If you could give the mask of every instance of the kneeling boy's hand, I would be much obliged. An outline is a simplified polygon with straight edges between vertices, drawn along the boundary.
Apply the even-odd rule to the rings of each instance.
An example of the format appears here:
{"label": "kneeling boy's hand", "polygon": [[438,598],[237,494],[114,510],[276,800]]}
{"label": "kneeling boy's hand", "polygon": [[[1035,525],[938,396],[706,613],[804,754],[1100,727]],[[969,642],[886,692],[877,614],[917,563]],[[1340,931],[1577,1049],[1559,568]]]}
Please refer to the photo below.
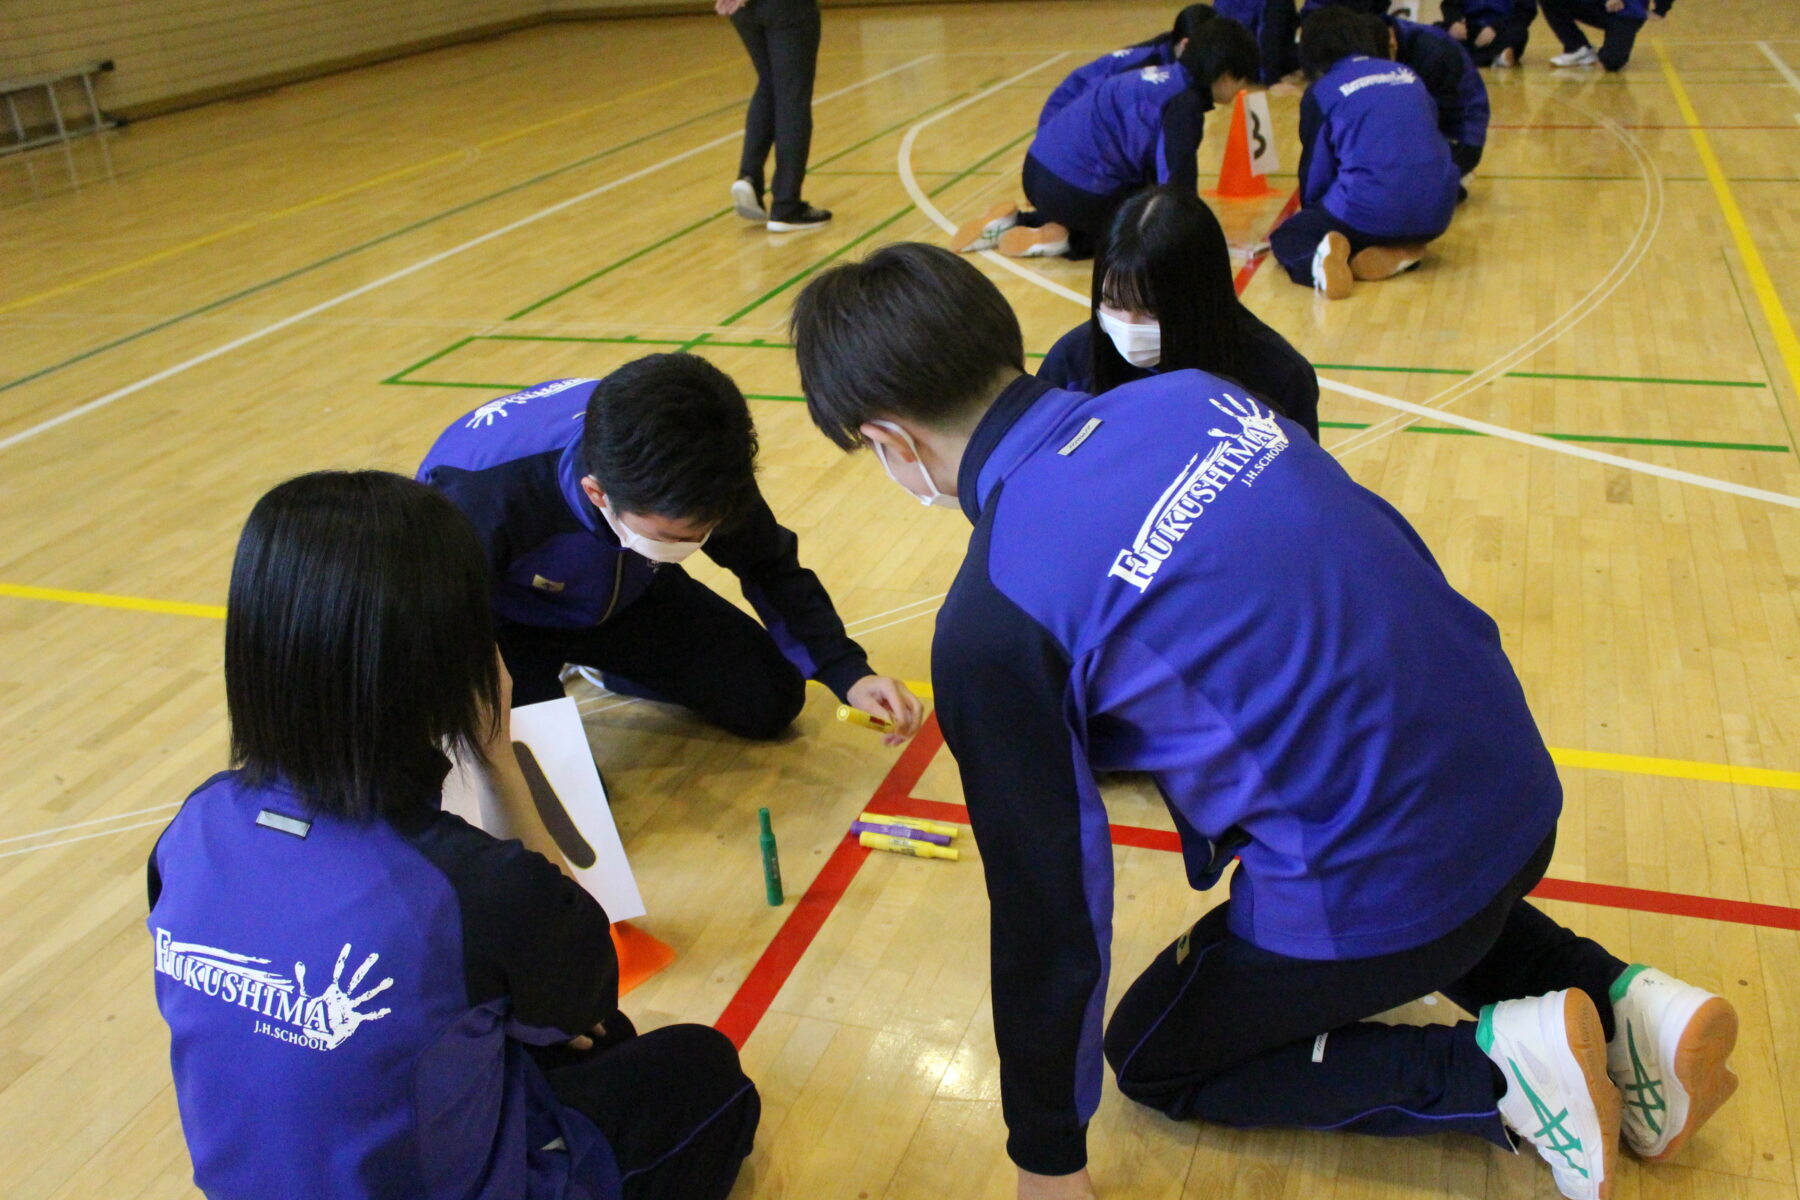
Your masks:
{"label": "kneeling boy's hand", "polygon": [[925,709],[922,701],[899,680],[891,677],[871,675],[861,679],[848,690],[847,697],[850,704],[864,712],[890,722],[895,728],[883,739],[888,746],[900,745],[917,733],[924,719]]}

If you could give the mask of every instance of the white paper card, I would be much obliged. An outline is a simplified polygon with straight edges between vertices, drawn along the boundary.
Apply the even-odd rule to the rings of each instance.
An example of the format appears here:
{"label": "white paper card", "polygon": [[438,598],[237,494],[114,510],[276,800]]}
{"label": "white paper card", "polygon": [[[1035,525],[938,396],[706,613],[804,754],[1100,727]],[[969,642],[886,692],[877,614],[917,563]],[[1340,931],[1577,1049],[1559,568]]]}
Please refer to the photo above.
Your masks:
{"label": "white paper card", "polygon": [[1275,138],[1266,93],[1260,90],[1244,92],[1246,127],[1253,173],[1266,176],[1279,170],[1279,160],[1275,145]]}
{"label": "white paper card", "polygon": [[[520,762],[540,815],[564,854],[576,879],[599,901],[612,922],[645,916],[644,905],[621,843],[575,701],[566,697],[511,710],[511,731]],[[459,762],[444,785],[443,808],[480,827],[482,823],[477,789],[469,777],[467,767]]]}

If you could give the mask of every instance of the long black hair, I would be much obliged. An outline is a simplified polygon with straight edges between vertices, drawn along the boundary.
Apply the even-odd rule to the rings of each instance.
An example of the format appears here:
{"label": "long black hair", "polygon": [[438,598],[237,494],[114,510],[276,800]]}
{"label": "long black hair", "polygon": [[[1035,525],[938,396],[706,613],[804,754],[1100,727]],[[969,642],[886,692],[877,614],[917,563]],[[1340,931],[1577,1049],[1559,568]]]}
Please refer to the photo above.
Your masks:
{"label": "long black hair", "polygon": [[499,693],[487,563],[473,528],[452,502],[425,485],[385,471],[316,472],[279,484],[254,505],[238,544],[230,585],[225,634],[225,671],[232,758],[250,784],[287,786],[316,812],[361,820],[428,812],[449,769],[446,746],[479,747],[495,726]]}
{"label": "long black hair", "polygon": [[1239,332],[1244,309],[1236,293],[1228,243],[1215,214],[1195,194],[1171,187],[1153,187],[1133,196],[1118,210],[1094,262],[1090,327],[1093,390],[1098,395],[1136,376],[1099,324],[1100,305],[1154,316],[1161,326],[1162,354],[1159,370],[1198,369],[1242,380],[1247,350]]}

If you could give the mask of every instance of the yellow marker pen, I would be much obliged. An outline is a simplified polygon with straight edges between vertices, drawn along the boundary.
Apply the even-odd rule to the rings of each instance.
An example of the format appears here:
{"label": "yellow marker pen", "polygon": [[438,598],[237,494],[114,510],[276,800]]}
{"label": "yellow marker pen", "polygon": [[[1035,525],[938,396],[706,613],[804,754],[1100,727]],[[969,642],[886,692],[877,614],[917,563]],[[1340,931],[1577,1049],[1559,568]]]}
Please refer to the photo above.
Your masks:
{"label": "yellow marker pen", "polygon": [[924,858],[937,858],[957,861],[960,857],[959,851],[907,839],[872,833],[860,833],[858,840],[863,847]]}
{"label": "yellow marker pen", "polygon": [[894,728],[892,723],[864,712],[849,705],[840,705],[837,710],[837,720],[879,732],[892,733]]}
{"label": "yellow marker pen", "polygon": [[929,681],[909,681],[904,681],[909,690],[921,698],[929,701],[935,699],[933,687]]}
{"label": "yellow marker pen", "polygon": [[864,811],[859,816],[859,820],[870,823],[906,826],[921,830],[954,838],[960,834],[961,830],[957,825],[909,816],[893,816],[880,814],[870,811]]}

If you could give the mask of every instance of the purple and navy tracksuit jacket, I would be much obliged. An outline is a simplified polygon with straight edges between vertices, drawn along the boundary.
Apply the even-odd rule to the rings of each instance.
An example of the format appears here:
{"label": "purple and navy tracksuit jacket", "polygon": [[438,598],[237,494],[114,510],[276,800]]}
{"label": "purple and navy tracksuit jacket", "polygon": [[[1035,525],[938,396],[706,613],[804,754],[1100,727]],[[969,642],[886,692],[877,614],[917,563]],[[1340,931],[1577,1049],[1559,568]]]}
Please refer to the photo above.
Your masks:
{"label": "purple and navy tracksuit jacket", "polygon": [[1197,151],[1204,134],[1204,116],[1212,107],[1211,95],[1191,86],[1186,70],[1179,63],[1150,67],[1111,77],[1079,96],[1038,129],[1029,154],[1064,183],[1091,194],[1105,196],[1158,184],[1171,184],[1189,190],[1198,190]]}
{"label": "purple and navy tracksuit jacket", "polygon": [[1037,123],[1040,128],[1077,98],[1110,78],[1149,66],[1170,66],[1176,64],[1175,47],[1177,39],[1172,34],[1166,33],[1150,40],[1111,52],[1071,72],[1053,91],[1042,109]]}
{"label": "purple and navy tracksuit jacket", "polygon": [[1294,43],[1298,26],[1292,0],[1213,0],[1216,17],[1232,19],[1245,26],[1256,40],[1259,51],[1259,80],[1266,85],[1273,85],[1298,61]]}
{"label": "purple and navy tracksuit jacket", "polygon": [[1431,96],[1412,69],[1390,60],[1355,55],[1341,60],[1309,87],[1301,103],[1300,129],[1303,152],[1300,176],[1304,206],[1322,205],[1337,220],[1373,238],[1431,240],[1447,230],[1457,202],[1460,177],[1443,136],[1438,131],[1438,110]]}
{"label": "purple and navy tracksuit jacket", "polygon": [[1473,147],[1484,147],[1490,118],[1490,106],[1487,87],[1467,50],[1442,29],[1390,16],[1387,20],[1397,39],[1397,61],[1413,70],[1436,102],[1439,132],[1451,143]]}
{"label": "purple and navy tracksuit jacket", "polygon": [[[578,630],[604,622],[636,601],[649,586],[657,565],[623,547],[583,491],[582,439],[586,406],[599,381],[581,378],[550,381],[491,401],[457,419],[435,442],[418,471],[418,479],[442,491],[471,518],[494,571],[494,609],[499,620],[537,627]],[[851,685],[871,673],[866,655],[849,636],[817,576],[798,562],[796,535],[779,524],[759,493],[748,511],[710,536],[702,552],[738,576],[745,595],[785,656],[807,677],[819,679],[843,699]]]}
{"label": "purple and navy tracksuit jacket", "polygon": [[611,1200],[621,1194],[613,1152],[588,1118],[559,1104],[524,1046],[552,1044],[587,1031],[617,1010],[618,969],[606,915],[591,896],[517,841],[499,841],[423,799],[418,820],[408,825],[317,816],[295,795],[278,787],[254,788],[227,771],[195,790],[162,835],[148,865],[156,1001],[169,1026],[175,1090],[197,1186],[212,1200]]}
{"label": "purple and navy tracksuit jacket", "polygon": [[1237,854],[1228,918],[1232,933],[1274,953],[1309,959],[1351,959],[1416,948],[1458,927],[1492,900],[1552,831],[1561,806],[1561,786],[1492,620],[1453,588],[1415,532],[1389,504],[1357,483],[1300,429],[1221,378],[1177,370],[1088,397],[1024,377],[1009,386],[975,429],[958,474],[959,499],[974,528],[967,556],[938,619],[933,659],[939,719],[960,771],[990,895],[993,1010],[1010,1155],[1025,1169],[1059,1175],[1085,1164],[1085,1127],[1100,1097],[1114,862],[1096,771],[1149,771],[1166,799],[1193,887],[1209,888]]}

